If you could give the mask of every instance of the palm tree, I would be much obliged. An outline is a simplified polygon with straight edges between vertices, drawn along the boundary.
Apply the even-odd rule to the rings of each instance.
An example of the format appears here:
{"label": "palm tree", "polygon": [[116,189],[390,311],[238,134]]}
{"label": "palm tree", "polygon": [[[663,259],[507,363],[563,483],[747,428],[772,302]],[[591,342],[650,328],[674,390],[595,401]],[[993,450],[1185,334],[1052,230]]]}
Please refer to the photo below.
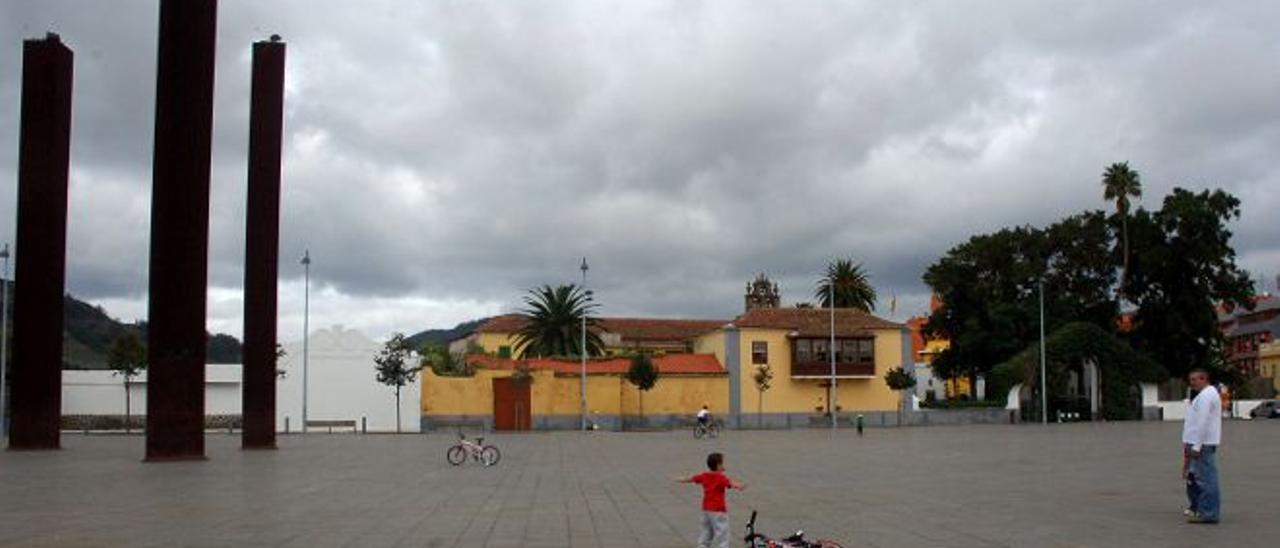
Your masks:
{"label": "palm tree", "polygon": [[591,314],[597,307],[590,293],[570,283],[553,288],[548,284],[531,290],[524,300],[527,307],[520,312],[527,321],[517,334],[515,345],[521,358],[560,356],[581,356],[581,333],[583,318],[587,319],[586,348],[587,355],[596,356],[603,354],[603,343],[593,328],[598,322]]}
{"label": "palm tree", "polygon": [[834,308],[852,308],[868,312],[875,308],[876,293],[861,265],[849,259],[838,259],[828,264],[825,276],[820,280],[814,296],[823,308],[832,308],[832,295],[834,295]]}
{"label": "palm tree", "polygon": [[1127,219],[1130,206],[1130,198],[1140,199],[1142,192],[1140,177],[1138,173],[1130,168],[1127,162],[1114,163],[1107,167],[1103,175],[1102,182],[1104,189],[1104,199],[1115,203],[1117,215],[1121,218],[1122,226],[1123,263],[1120,286],[1123,291],[1129,265],[1129,241],[1127,229]]}

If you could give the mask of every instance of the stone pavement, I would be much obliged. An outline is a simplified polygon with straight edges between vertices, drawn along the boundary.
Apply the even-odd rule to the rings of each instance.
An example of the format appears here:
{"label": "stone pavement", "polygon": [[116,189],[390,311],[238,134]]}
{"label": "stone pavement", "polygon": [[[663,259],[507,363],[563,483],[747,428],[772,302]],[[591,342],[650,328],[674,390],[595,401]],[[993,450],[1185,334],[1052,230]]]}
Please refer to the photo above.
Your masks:
{"label": "stone pavement", "polygon": [[1182,523],[1183,490],[1179,478],[1178,423],[1133,423],[872,429],[861,439],[846,431],[727,432],[717,441],[695,441],[687,432],[489,434],[503,452],[503,462],[489,470],[471,463],[454,469],[443,460],[454,434],[281,436],[279,451],[241,452],[238,436],[209,435],[207,462],[142,463],[142,437],[64,435],[62,451],[51,453],[0,452],[0,546],[604,546],[692,546],[697,534],[699,488],[670,482],[671,477],[701,470],[706,452],[725,451],[730,475],[748,484],[747,491],[729,495],[735,547],[751,508],[760,510],[760,530],[777,535],[802,527],[812,536],[835,537],[849,546],[1273,546],[1280,537],[1280,421],[1227,423],[1221,457],[1225,519],[1218,527]]}

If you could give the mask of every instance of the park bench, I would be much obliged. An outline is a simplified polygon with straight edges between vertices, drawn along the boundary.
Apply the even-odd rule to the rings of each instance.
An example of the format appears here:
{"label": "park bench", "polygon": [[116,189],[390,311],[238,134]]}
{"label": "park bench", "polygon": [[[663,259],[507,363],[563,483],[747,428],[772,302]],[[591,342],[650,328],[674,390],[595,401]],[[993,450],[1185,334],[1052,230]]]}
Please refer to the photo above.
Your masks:
{"label": "park bench", "polygon": [[334,427],[343,428],[351,428],[354,433],[358,433],[357,426],[357,421],[352,419],[343,419],[341,420],[307,420],[305,424],[307,428],[328,428],[328,433],[332,433]]}

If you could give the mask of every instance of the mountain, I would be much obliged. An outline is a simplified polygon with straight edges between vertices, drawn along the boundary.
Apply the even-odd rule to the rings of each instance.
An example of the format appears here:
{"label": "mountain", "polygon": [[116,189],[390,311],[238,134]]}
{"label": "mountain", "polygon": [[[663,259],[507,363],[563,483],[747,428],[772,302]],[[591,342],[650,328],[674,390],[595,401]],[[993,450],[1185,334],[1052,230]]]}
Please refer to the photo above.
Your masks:
{"label": "mountain", "polygon": [[428,344],[447,344],[451,341],[468,335],[478,327],[492,318],[487,317],[460,323],[451,329],[430,329],[419,332],[406,338],[412,348],[416,349]]}
{"label": "mountain", "polygon": [[[146,323],[142,322],[135,324],[122,323],[109,316],[102,308],[77,299],[68,294],[64,298],[64,369],[106,369],[107,353],[112,343],[119,337],[131,332],[137,333],[145,337]],[[241,363],[241,342],[234,337],[224,334],[210,335],[207,357],[208,363]],[[10,282],[10,297],[16,287]],[[12,307],[9,313],[12,331]],[[2,306],[10,307],[7,302]]]}

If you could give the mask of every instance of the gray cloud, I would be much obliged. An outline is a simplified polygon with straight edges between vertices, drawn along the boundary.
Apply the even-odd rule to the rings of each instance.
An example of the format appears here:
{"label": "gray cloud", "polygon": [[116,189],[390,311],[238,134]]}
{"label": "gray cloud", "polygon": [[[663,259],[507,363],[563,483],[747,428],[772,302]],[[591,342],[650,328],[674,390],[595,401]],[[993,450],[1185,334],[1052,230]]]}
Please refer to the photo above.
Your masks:
{"label": "gray cloud", "polygon": [[[1105,164],[1126,159],[1143,173],[1149,207],[1175,185],[1226,188],[1245,200],[1235,239],[1243,265],[1256,272],[1280,272],[1280,239],[1273,227],[1280,171],[1270,157],[1280,146],[1279,7],[1269,3],[955,2],[880,4],[669,2],[435,3],[295,1],[265,4],[223,2],[220,11],[211,229],[211,326],[239,330],[250,41],[278,32],[289,44],[282,252],[282,330],[297,332],[301,270],[295,261],[305,247],[313,250],[317,324],[344,322],[376,335],[446,323],[517,307],[522,291],[536,284],[576,281],[579,257],[591,260],[590,281],[609,313],[728,318],[739,310],[743,283],[762,270],[781,282],[786,302],[808,300],[824,261],[848,255],[866,264],[882,296],[882,311],[897,294],[899,315],[924,310],[928,297],[919,275],[940,253],[973,234],[1012,224],[1042,224],[1083,208],[1104,208],[1098,180]],[[69,290],[101,302],[120,315],[137,315],[145,293],[156,9],[153,2],[56,2],[0,7],[0,36],[34,36],[55,28],[77,52]],[[0,214],[13,218],[20,45],[14,38],[0,63]]]}

